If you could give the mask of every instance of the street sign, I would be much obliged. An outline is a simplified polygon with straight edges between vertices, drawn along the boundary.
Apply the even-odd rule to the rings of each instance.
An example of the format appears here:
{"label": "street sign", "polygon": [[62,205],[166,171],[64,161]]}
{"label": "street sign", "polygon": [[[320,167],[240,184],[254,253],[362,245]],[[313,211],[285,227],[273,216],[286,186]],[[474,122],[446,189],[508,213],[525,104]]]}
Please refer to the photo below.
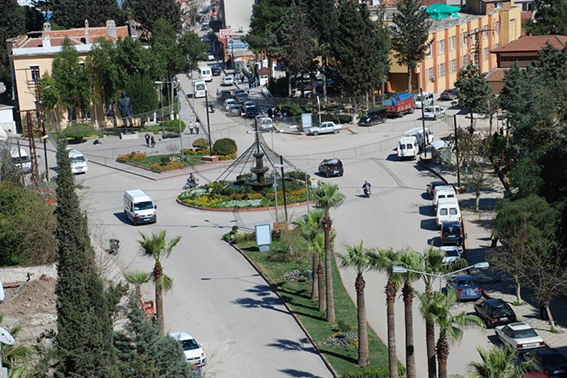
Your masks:
{"label": "street sign", "polygon": [[232,38],[228,40],[227,45],[228,50],[244,50],[248,48],[248,43],[239,38]]}
{"label": "street sign", "polygon": [[230,36],[232,34],[232,30],[230,29],[220,29],[219,32],[220,37],[223,38]]}

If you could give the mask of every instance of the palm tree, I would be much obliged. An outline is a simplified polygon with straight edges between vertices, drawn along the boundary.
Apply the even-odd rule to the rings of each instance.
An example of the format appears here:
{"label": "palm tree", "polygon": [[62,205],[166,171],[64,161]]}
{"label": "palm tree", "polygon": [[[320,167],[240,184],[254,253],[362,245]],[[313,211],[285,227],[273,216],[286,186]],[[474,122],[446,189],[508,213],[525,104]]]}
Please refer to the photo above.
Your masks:
{"label": "palm tree", "polygon": [[[421,276],[419,273],[408,271],[403,278],[404,283],[402,290],[404,306],[405,324],[406,360],[407,378],[416,378],[415,353],[413,323],[413,306],[414,290],[412,284],[412,282],[419,280]],[[420,270],[421,266],[421,255],[410,249],[401,252],[399,257],[402,266],[408,269],[415,270]]]}
{"label": "palm tree", "polygon": [[[324,295],[325,291],[325,274],[323,264],[325,253],[325,238],[323,233],[319,233],[315,238],[314,251],[318,256],[317,275],[318,292],[320,293],[319,298],[319,305],[318,310],[323,313],[327,308],[326,295]],[[335,235],[337,234],[333,233],[331,235],[331,240],[334,241]]]}
{"label": "palm tree", "polygon": [[468,314],[464,312],[454,315],[451,311],[452,307],[457,303],[457,296],[455,290],[449,290],[446,295],[440,292],[434,292],[430,300],[427,295],[417,294],[421,302],[420,310],[425,318],[430,317],[439,328],[439,336],[436,346],[439,374],[439,378],[448,378],[447,366],[450,344],[461,340],[463,335],[462,327],[473,325],[484,327],[484,323],[477,316]]}
{"label": "palm tree", "polygon": [[[319,264],[319,259],[318,254],[314,251],[315,238],[321,231],[321,222],[323,215],[323,211],[313,211],[297,219],[293,223],[299,227],[303,237],[308,241],[308,248],[312,255],[312,270],[314,278],[316,275],[316,270]],[[311,299],[316,300],[319,298],[318,281],[313,279],[312,284],[312,290]]]}
{"label": "palm tree", "polygon": [[134,285],[136,293],[136,297],[140,302],[142,301],[141,286],[148,282],[152,279],[152,274],[140,271],[134,271],[132,272],[128,272],[124,273],[124,278],[125,276],[126,281],[133,285]]}
{"label": "palm tree", "polygon": [[345,195],[339,192],[338,184],[336,185],[325,183],[321,183],[313,192],[316,206],[324,210],[324,214],[322,222],[325,238],[325,266],[326,282],[327,322],[331,323],[335,323],[335,311],[333,290],[332,281],[332,265],[331,238],[332,220],[330,216],[330,209],[339,207],[345,200]]}
{"label": "palm tree", "polygon": [[[29,373],[30,362],[34,354],[34,347],[24,345],[19,342],[13,345],[8,345],[6,344],[2,345],[2,364],[9,369],[11,374]],[[10,327],[6,327],[9,333],[17,340],[19,334],[23,331],[23,327],[21,324],[17,324]],[[0,324],[2,324],[4,319],[4,315],[0,313]]]}
{"label": "palm tree", "polygon": [[369,362],[369,356],[368,341],[366,313],[364,291],[365,287],[365,281],[363,276],[364,272],[371,268],[371,263],[367,253],[363,246],[362,240],[359,244],[347,245],[346,248],[348,255],[338,255],[341,261],[341,267],[353,267],[356,271],[357,274],[355,282],[355,286],[357,298],[358,318],[358,334],[359,338],[358,349],[358,366],[366,366]]}
{"label": "palm tree", "polygon": [[385,288],[387,308],[388,345],[390,378],[397,378],[398,374],[396,348],[395,325],[395,303],[397,292],[401,285],[401,278],[399,274],[393,273],[392,266],[401,264],[399,251],[387,250],[379,250],[368,252],[372,268],[388,274],[388,280]]}
{"label": "palm tree", "polygon": [[472,362],[468,364],[470,375],[474,378],[514,378],[521,377],[523,373],[527,371],[528,367],[533,363],[529,362],[522,362],[520,365],[516,365],[515,361],[517,354],[513,347],[507,346],[493,348],[488,350],[478,347],[477,350],[483,362]]}
{"label": "palm tree", "polygon": [[179,243],[181,236],[177,236],[166,243],[166,231],[162,230],[157,234],[153,233],[151,238],[140,232],[142,239],[138,241],[140,246],[140,252],[142,256],[153,259],[155,263],[152,273],[151,272],[155,288],[156,312],[158,323],[159,336],[165,336],[165,332],[162,291],[169,291],[173,286],[173,280],[163,272],[162,260],[170,256],[174,247]]}

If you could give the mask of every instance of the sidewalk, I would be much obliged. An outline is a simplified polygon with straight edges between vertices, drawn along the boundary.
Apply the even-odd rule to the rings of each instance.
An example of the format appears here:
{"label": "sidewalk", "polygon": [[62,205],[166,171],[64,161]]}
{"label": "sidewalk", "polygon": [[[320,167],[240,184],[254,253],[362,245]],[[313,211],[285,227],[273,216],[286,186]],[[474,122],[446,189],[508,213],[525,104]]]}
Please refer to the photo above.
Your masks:
{"label": "sidewalk", "polygon": [[[475,212],[475,194],[467,192],[459,195],[459,202],[463,216],[466,236],[466,246],[465,257],[472,264],[485,260],[487,254],[490,250],[491,238],[491,223],[496,214],[494,208],[498,200],[503,198],[505,190],[501,182],[495,174],[491,174],[480,197],[480,212]],[[512,306],[519,320],[531,325],[545,341],[549,347],[555,348],[567,357],[567,298],[561,297],[554,299],[551,303],[551,311],[556,324],[557,333],[550,332],[549,322],[539,318],[539,309],[537,301],[533,299],[532,291],[522,286],[522,299],[525,303],[520,306]],[[503,275],[491,266],[489,269],[475,271],[475,278],[481,285],[486,296],[494,298],[500,298],[511,304],[516,301],[515,288],[511,279]],[[433,170],[452,184],[456,184],[457,180],[453,172],[445,169],[441,164],[429,164],[428,168]]]}

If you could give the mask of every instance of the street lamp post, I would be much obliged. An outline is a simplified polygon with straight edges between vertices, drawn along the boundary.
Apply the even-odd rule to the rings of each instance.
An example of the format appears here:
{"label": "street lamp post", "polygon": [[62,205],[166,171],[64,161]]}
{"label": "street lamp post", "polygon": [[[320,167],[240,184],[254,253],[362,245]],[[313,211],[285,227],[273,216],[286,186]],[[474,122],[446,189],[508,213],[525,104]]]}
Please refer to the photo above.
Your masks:
{"label": "street lamp post", "polygon": [[[183,162],[184,158],[183,139],[183,133],[181,119],[179,119],[179,125],[180,143],[180,147],[181,159]],[[173,82],[171,81],[155,81],[155,84],[159,84],[161,87],[164,83],[168,83],[173,84]],[[163,110],[163,102],[162,103],[162,108],[161,106],[162,116],[162,121],[165,128],[165,124]],[[162,94],[162,90],[160,90],[160,99],[163,101]],[[170,101],[170,105],[172,105],[171,103]],[[165,131],[163,127],[162,129]]]}
{"label": "street lamp post", "polygon": [[425,127],[424,108],[424,103],[423,92],[421,88],[420,89],[421,106],[422,122],[423,136],[422,138],[423,142],[423,146],[424,158],[428,157],[427,156],[426,146],[427,142],[426,139],[427,137]]}
{"label": "street lamp post", "polygon": [[206,87],[205,90],[206,113],[207,123],[208,134],[209,144],[209,156],[212,156],[212,143],[210,127],[209,113],[208,96],[208,91]]}
{"label": "street lamp post", "polygon": [[472,268],[477,269],[485,269],[489,267],[489,262],[483,261],[461,269],[455,271],[440,275],[411,269],[396,265],[392,267],[392,272],[397,273],[404,274],[402,273],[412,272],[428,276],[434,277],[439,279],[439,285],[440,291],[442,288],[442,279],[449,276],[465,271]]}

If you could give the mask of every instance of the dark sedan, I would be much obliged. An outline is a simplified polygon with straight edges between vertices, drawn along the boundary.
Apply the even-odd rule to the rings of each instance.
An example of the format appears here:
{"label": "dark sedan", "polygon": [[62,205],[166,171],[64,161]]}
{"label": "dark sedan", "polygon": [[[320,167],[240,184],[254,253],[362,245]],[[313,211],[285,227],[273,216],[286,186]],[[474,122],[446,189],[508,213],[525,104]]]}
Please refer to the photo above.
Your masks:
{"label": "dark sedan", "polygon": [[441,228],[441,236],[440,238],[442,246],[448,245],[452,245],[461,246],[462,244],[463,236],[462,229],[461,225],[459,221],[450,221],[446,222],[443,222]]}
{"label": "dark sedan", "polygon": [[213,76],[220,76],[222,72],[222,68],[219,66],[215,65],[211,67],[211,71]]}
{"label": "dark sedan", "polygon": [[542,372],[546,377],[561,378],[567,377],[567,359],[562,354],[555,350],[551,349],[540,349],[532,351],[523,354],[523,359],[527,361],[532,361],[532,365],[531,370],[538,372]]}
{"label": "dark sedan", "polygon": [[258,114],[259,116],[260,112],[258,108],[254,106],[250,106],[252,107],[246,107],[245,110],[245,117],[248,118],[255,118]]}
{"label": "dark sedan", "polygon": [[441,94],[439,99],[444,101],[448,101],[455,100],[457,97],[457,90],[455,89],[448,89],[444,91]]}
{"label": "dark sedan", "polygon": [[322,161],[319,166],[318,170],[321,175],[326,177],[337,176],[343,176],[344,172],[343,165],[341,160],[335,158],[333,159],[327,159]]}
{"label": "dark sedan", "polygon": [[486,299],[488,300],[481,301],[474,304],[474,308],[477,315],[484,321],[488,328],[494,327],[499,325],[503,325],[516,322],[517,320],[514,312],[510,305],[505,302],[501,299]]}

